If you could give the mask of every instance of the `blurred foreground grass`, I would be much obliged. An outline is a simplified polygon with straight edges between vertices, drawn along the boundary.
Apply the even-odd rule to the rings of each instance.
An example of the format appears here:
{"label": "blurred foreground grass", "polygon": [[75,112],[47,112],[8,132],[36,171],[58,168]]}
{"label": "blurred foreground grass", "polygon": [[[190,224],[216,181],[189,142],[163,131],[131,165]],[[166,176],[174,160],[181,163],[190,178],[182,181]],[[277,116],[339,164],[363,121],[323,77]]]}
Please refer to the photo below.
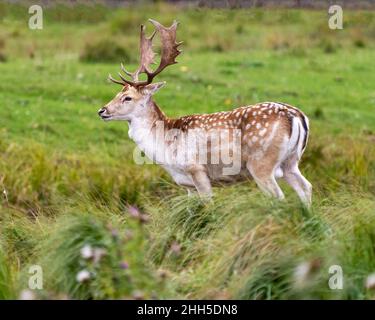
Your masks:
{"label": "blurred foreground grass", "polygon": [[[173,7],[162,4],[137,8],[118,9],[78,6],[73,9],[57,6],[45,10],[45,26],[40,32],[27,29],[27,10],[21,6],[0,4],[0,52],[5,61],[0,63],[0,186],[2,193],[0,221],[0,299],[16,298],[27,288],[29,266],[42,265],[44,273],[44,290],[32,292],[34,298],[237,298],[245,299],[326,298],[358,299],[375,297],[365,283],[366,278],[375,271],[375,99],[374,82],[375,12],[346,12],[344,30],[334,31],[327,29],[327,12],[288,10],[215,10]],[[311,119],[311,137],[301,167],[314,187],[314,204],[311,212],[306,212],[286,185],[287,201],[278,203],[264,197],[252,182],[215,190],[214,204],[204,205],[197,199],[185,197],[185,191],[175,186],[161,168],[152,165],[138,166],[133,163],[132,154],[134,145],[128,138],[125,123],[102,123],[95,112],[120,89],[105,82],[107,74],[117,72],[121,61],[133,65],[137,52],[138,26],[151,16],[166,24],[177,18],[180,22],[179,39],[184,40],[184,53],[177,64],[162,76],[169,83],[155,98],[170,117],[196,112],[211,112],[263,101],[283,101],[300,107]],[[328,267],[336,264],[342,266],[344,273],[344,290],[330,291]]]}

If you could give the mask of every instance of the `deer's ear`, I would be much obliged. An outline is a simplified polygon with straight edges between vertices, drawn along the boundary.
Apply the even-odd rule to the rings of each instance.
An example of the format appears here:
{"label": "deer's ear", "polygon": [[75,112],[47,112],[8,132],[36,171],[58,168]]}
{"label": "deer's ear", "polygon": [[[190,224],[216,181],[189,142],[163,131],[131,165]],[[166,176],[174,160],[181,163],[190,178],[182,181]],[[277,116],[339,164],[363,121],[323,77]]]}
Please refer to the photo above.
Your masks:
{"label": "deer's ear", "polygon": [[167,83],[165,82],[158,82],[156,83],[152,83],[145,86],[141,89],[142,93],[146,95],[153,95],[155,93],[162,87]]}

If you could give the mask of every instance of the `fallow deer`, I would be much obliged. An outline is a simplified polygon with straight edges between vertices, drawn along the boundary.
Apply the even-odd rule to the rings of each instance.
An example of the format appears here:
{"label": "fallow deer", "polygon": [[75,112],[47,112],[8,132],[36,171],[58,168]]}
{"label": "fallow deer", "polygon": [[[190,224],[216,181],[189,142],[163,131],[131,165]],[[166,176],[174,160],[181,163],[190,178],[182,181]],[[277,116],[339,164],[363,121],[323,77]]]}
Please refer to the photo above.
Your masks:
{"label": "fallow deer", "polygon": [[[154,159],[167,170],[177,184],[189,188],[195,188],[200,195],[212,195],[212,185],[248,179],[252,177],[263,192],[279,199],[284,199],[284,194],[275,180],[282,177],[296,192],[303,203],[310,207],[312,186],[299,170],[298,165],[307,143],[309,131],[309,120],[298,108],[282,103],[266,102],[240,107],[231,111],[225,111],[208,114],[194,114],[175,119],[167,117],[153,100],[153,96],[166,82],[152,83],[153,79],[167,67],[176,63],[176,57],[180,54],[179,45],[176,40],[177,21],[167,28],[158,22],[150,19],[156,29],[150,37],[145,36],[145,27],[141,25],[140,38],[140,64],[136,72],[130,73],[121,64],[121,68],[125,75],[119,72],[120,80],[116,80],[109,74],[109,80],[124,87],[111,101],[97,112],[103,120],[124,120],[129,122],[129,135],[150,159]],[[215,154],[223,151],[224,145],[212,143],[216,139],[221,141],[219,137],[224,130],[233,135],[227,142],[237,141],[237,147],[229,147],[231,155],[239,158],[239,167],[235,174],[224,174],[225,164],[221,161],[213,163],[209,161]],[[154,63],[155,54],[152,48],[152,41],[157,32],[161,39],[161,56],[159,65],[153,72],[149,65]],[[205,148],[200,142],[187,150],[185,143],[189,134],[193,137],[203,133],[208,135]],[[160,122],[167,131],[174,130],[173,140],[166,138],[167,134],[163,133],[161,141],[155,142],[154,137]],[[197,160],[203,153],[206,157],[206,163]],[[176,150],[182,150],[184,157],[176,156]],[[139,74],[146,74],[145,80],[139,80]],[[174,157],[175,162],[167,161]]]}

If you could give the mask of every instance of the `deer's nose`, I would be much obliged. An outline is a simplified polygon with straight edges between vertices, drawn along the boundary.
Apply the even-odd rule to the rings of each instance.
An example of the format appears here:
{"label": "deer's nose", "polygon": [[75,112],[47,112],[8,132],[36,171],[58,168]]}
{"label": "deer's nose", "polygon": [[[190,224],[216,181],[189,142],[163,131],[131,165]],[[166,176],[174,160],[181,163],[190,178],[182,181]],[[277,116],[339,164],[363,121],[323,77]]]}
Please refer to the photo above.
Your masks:
{"label": "deer's nose", "polygon": [[103,114],[106,110],[104,107],[100,109],[99,108],[98,114],[99,116]]}

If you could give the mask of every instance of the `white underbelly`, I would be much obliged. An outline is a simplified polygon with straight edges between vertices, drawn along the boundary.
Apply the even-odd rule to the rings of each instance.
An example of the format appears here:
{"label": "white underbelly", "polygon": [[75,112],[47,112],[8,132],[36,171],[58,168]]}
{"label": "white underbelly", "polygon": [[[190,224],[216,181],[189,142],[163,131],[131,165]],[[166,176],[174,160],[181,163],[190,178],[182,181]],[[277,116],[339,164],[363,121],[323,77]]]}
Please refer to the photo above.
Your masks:
{"label": "white underbelly", "polygon": [[217,165],[209,165],[211,166],[207,166],[207,170],[208,174],[209,177],[212,182],[235,182],[237,181],[246,179],[251,178],[251,176],[245,165],[243,165],[239,168],[234,168],[229,166]]}

